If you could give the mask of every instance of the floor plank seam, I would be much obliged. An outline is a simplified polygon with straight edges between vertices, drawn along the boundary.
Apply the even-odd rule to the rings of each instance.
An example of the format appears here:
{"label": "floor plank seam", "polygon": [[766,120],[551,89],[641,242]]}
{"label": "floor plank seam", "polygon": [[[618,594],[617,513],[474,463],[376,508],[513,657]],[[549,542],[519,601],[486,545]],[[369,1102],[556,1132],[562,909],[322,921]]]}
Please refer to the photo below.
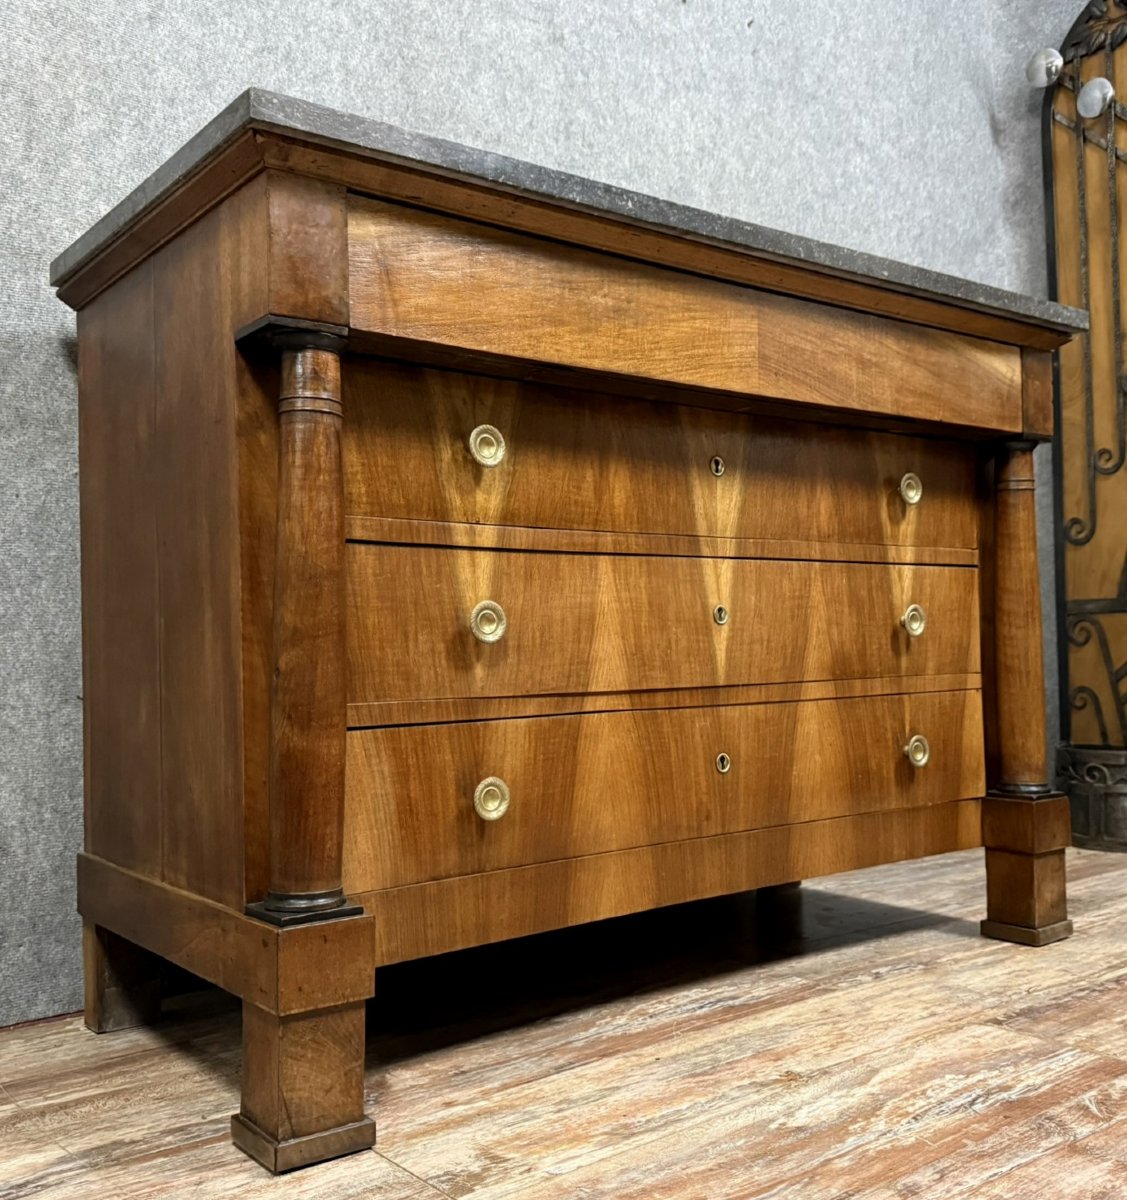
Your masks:
{"label": "floor plank seam", "polygon": [[429,1191],[446,1200],[457,1200],[447,1192],[390,1156],[386,1152],[379,1150],[373,1150],[375,1154],[396,1169],[403,1172],[414,1179]]}

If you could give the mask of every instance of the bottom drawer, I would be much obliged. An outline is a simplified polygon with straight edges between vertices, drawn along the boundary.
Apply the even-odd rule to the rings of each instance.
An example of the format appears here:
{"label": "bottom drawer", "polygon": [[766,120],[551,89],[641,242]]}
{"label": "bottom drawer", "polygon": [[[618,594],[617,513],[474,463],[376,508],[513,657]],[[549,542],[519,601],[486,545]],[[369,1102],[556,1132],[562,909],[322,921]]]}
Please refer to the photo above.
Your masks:
{"label": "bottom drawer", "polygon": [[[861,698],[591,714],[349,731],[348,738],[345,835],[345,888],[352,893],[638,846],[881,810],[908,808],[983,795],[984,759],[980,691],[951,691]],[[930,751],[926,765],[913,766],[904,751],[913,734],[926,738]],[[475,790],[490,777],[504,782],[484,789],[475,808]]]}

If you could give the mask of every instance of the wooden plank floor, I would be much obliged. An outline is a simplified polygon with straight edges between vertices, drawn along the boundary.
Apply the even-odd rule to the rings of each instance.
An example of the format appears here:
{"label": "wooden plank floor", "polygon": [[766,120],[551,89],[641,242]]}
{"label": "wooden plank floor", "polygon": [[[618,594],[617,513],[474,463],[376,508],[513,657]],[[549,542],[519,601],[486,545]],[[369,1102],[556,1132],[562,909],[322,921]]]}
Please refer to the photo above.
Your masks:
{"label": "wooden plank floor", "polygon": [[711,901],[381,971],[369,1029],[368,1099],[378,1123],[378,1150],[274,1180],[229,1145],[226,1122],[238,1103],[239,1014],[219,992],[183,997],[158,1027],[95,1037],[74,1016],[0,1032],[0,1198],[246,1197],[391,1200],[660,1200],[792,1197],[796,1200],[863,1200],[1044,1197],[1054,1200],[1127,1198],[1127,857],[1070,850],[1070,899],[1077,932],[1069,941],[1039,951],[982,940],[977,932],[985,885],[980,851],[813,881],[794,896],[757,904],[754,896]]}

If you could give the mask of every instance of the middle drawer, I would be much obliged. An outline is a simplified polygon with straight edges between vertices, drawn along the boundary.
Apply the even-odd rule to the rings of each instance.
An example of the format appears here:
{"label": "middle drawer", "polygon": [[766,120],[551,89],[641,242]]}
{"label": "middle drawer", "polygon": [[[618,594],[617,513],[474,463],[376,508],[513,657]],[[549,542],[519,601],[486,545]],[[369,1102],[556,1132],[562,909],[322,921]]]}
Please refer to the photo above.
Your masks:
{"label": "middle drawer", "polygon": [[350,703],[458,697],[566,694],[840,679],[974,673],[980,670],[976,568],[716,558],[689,558],[469,550],[352,542],[347,557]]}

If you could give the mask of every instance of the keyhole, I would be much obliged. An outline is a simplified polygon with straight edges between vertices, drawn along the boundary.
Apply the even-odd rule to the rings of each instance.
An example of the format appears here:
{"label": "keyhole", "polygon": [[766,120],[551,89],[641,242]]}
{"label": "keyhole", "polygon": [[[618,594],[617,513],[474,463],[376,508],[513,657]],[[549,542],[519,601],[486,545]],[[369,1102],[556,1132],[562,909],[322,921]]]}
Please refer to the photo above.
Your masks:
{"label": "keyhole", "polygon": [[717,624],[723,626],[729,621],[729,613],[725,606],[721,605],[717,605],[714,609],[714,619]]}
{"label": "keyhole", "polygon": [[718,456],[714,456],[711,460],[710,466],[713,474],[717,477],[723,476],[725,470],[725,463],[722,457]]}
{"label": "keyhole", "polygon": [[729,772],[731,766],[731,762],[730,758],[727,754],[722,752],[716,757],[716,768],[720,773],[725,774]]}

